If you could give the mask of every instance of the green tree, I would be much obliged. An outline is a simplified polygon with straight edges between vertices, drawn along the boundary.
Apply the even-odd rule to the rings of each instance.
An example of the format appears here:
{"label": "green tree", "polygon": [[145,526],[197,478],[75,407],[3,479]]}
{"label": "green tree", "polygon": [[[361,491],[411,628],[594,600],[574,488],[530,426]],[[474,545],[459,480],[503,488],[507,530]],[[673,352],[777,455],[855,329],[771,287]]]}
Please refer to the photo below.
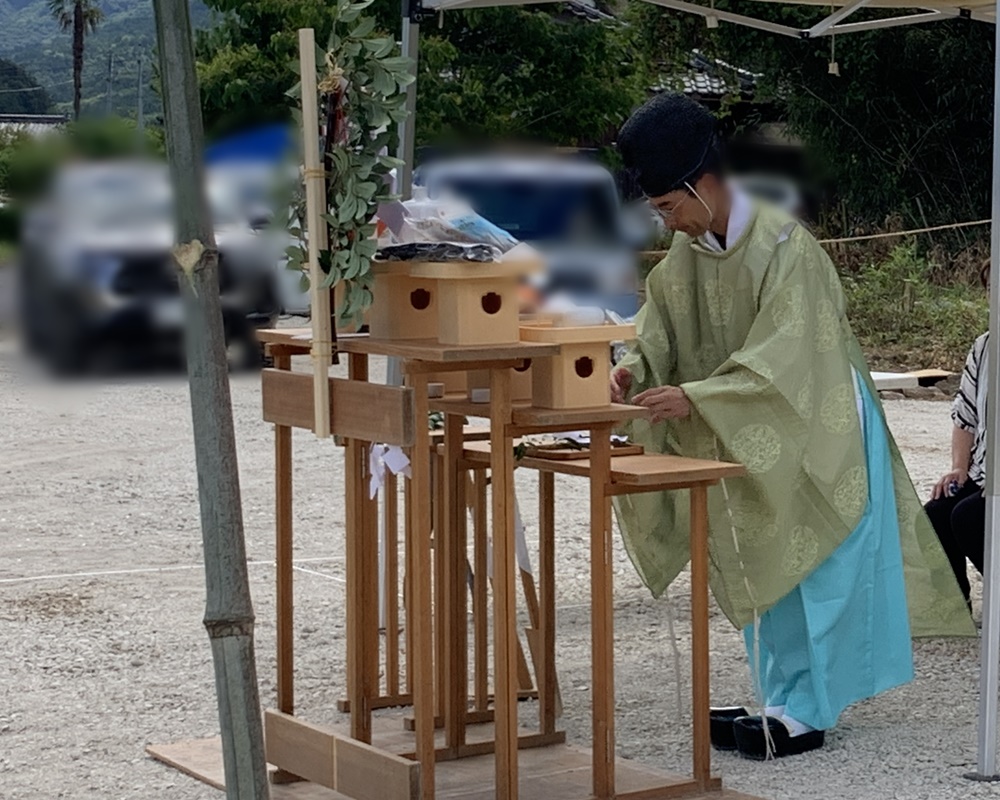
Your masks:
{"label": "green tree", "polygon": [[506,7],[447,13],[440,31],[429,25],[421,43],[421,64],[418,87],[417,139],[424,142],[452,139],[511,139],[569,146],[597,146],[610,144],[620,123],[644,95],[642,76],[625,47],[627,33],[616,23],[586,21],[548,8]]}
{"label": "green tree", "polygon": [[[209,139],[232,132],[248,125],[291,119],[292,103],[286,93],[297,80],[297,29],[311,27],[316,31],[316,41],[326,43],[336,20],[336,5],[322,0],[210,0],[207,5],[220,16],[217,23],[212,29],[196,33],[196,52],[206,130]],[[369,11],[382,31],[391,31],[398,25],[399,5],[392,0],[377,0]]]}
{"label": "green tree", "polygon": [[[622,46],[622,26],[582,20],[555,8],[499,8],[445,13],[442,28],[432,23],[422,27],[418,89],[418,143],[435,143],[447,138],[518,138],[562,145],[604,144],[610,142],[616,126],[643,94],[641,80]],[[294,83],[295,31],[300,27],[314,27],[318,41],[326,41],[334,22],[335,8],[325,0],[210,0],[209,5],[223,17],[219,26],[198,35],[199,74],[208,134],[220,135],[249,124],[290,118],[290,106],[283,93]],[[401,23],[399,5],[395,0],[374,0],[367,12],[376,19],[376,29],[397,37]]]}
{"label": "green tree", "polygon": [[46,114],[51,106],[49,95],[38,83],[36,79],[18,65],[6,59],[0,59],[0,87],[4,88],[0,95],[0,113],[11,114]]}
{"label": "green tree", "polygon": [[72,49],[73,61],[73,79],[74,91],[73,98],[74,120],[79,119],[80,114],[81,92],[84,52],[84,39],[87,32],[93,33],[103,18],[103,12],[94,0],[49,0],[49,9],[52,16],[57,22],[62,30],[71,30],[73,37]]}
{"label": "green tree", "polygon": [[[798,40],[726,23],[709,30],[700,18],[668,13],[639,2],[626,11],[637,58],[652,81],[677,69],[694,47],[734,65],[763,74],[756,84],[755,103],[777,108],[781,119],[806,143],[816,173],[843,203],[846,230],[882,225],[889,214],[899,214],[907,225],[937,224],[985,216],[989,208],[990,155],[992,138],[993,26],[962,19],[928,25],[895,28],[838,36],[831,54],[831,39]],[[798,28],[808,28],[828,12],[823,10],[762,4],[753,9],[754,16]],[[852,19],[868,19],[898,12],[875,10],[857,13]],[[717,8],[748,12],[730,0],[717,0]],[[839,76],[829,72],[831,56],[839,65]]]}

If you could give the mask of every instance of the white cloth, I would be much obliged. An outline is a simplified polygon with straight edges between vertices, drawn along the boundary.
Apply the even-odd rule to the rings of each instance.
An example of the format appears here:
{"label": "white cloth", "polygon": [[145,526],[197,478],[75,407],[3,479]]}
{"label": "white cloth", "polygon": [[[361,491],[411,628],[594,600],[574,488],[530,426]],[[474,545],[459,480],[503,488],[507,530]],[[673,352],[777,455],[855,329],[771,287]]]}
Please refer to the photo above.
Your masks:
{"label": "white cloth", "polygon": [[[750,223],[753,215],[753,200],[747,193],[733,183],[727,185],[730,196],[730,211],[726,236],[726,245],[724,249],[714,233],[709,230],[697,240],[706,248],[717,253],[721,253],[733,247],[743,234]],[[779,244],[787,240],[796,226],[796,222],[791,222],[782,229],[778,239]]]}
{"label": "white cloth", "polygon": [[410,460],[400,447],[373,443],[370,448],[369,461],[370,480],[369,485],[369,496],[373,499],[384,485],[386,469],[395,475],[403,475],[407,478],[411,477]]}

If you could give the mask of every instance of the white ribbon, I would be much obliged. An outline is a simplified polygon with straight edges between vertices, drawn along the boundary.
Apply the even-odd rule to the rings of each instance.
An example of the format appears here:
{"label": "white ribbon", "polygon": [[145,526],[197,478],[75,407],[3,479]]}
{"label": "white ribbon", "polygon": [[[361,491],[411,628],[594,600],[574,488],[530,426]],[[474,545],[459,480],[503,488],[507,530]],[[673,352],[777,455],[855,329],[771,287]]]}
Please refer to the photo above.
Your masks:
{"label": "white ribbon", "polygon": [[370,499],[374,498],[385,484],[385,474],[387,469],[394,475],[403,475],[407,478],[411,478],[410,460],[400,447],[373,443],[370,448],[369,465],[370,474],[369,493]]}

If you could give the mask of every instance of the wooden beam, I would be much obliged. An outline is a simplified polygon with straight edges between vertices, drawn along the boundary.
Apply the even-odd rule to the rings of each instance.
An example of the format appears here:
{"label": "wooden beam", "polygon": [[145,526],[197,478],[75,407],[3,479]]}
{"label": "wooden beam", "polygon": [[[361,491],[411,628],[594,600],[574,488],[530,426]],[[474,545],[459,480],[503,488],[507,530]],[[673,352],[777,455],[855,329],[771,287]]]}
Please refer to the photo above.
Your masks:
{"label": "wooden beam", "polygon": [[404,566],[403,585],[404,638],[405,690],[404,694],[411,698],[410,702],[412,706],[413,666],[413,629],[411,623],[413,603],[412,580],[412,573],[410,567],[413,557],[412,551],[413,545],[413,503],[412,480],[404,482],[404,549],[403,562]]}
{"label": "wooden beam", "polygon": [[[479,756],[490,755],[495,752],[495,740],[487,740],[467,743],[457,748],[448,747],[438,748],[435,753],[437,763]],[[521,734],[517,739],[518,750],[527,750],[550,747],[565,744],[566,740],[566,732],[558,731],[550,734],[536,733],[529,733]],[[415,757],[414,752],[401,752],[402,757],[411,758]]]}
{"label": "wooden beam", "polygon": [[346,684],[351,710],[351,735],[370,742],[370,731],[367,738],[358,728],[358,721],[363,710],[363,703],[359,702],[361,681],[359,677],[362,645],[360,634],[360,586],[361,572],[359,563],[360,511],[359,495],[362,490],[363,478],[359,473],[361,467],[359,457],[360,443],[352,438],[345,442],[344,451],[345,485],[345,547],[346,581],[345,597],[346,613]]}
{"label": "wooden beam", "polygon": [[369,336],[347,339],[338,339],[338,348],[343,352],[355,352],[401,358],[407,360],[409,371],[417,371],[423,368],[413,362],[431,362],[434,366],[432,371],[448,371],[451,364],[474,363],[478,369],[491,368],[494,362],[509,362],[558,355],[560,345],[522,342],[505,345],[451,345],[432,340],[380,340]]}
{"label": "wooden beam", "polygon": [[447,670],[447,663],[445,657],[446,640],[445,607],[445,571],[444,522],[446,497],[443,475],[442,456],[433,450],[430,455],[431,485],[434,489],[431,499],[432,509],[434,588],[435,704],[435,718],[443,718],[445,699],[445,678]]}
{"label": "wooden beam", "polygon": [[[377,506],[369,496],[369,442],[352,438],[347,440],[345,459],[347,496],[346,533],[348,693],[351,701],[351,736],[359,741],[371,744],[372,722],[370,699],[378,693],[378,659]],[[349,382],[359,387],[368,385],[368,356],[353,354],[349,358]]]}
{"label": "wooden beam", "polygon": [[703,486],[695,486],[690,491],[691,512],[690,516],[691,584],[692,633],[693,773],[696,782],[701,789],[707,788],[711,779],[711,755],[709,725],[709,649],[708,522],[707,489]]}
{"label": "wooden beam", "polygon": [[[443,363],[419,361],[408,361],[404,368],[410,372],[438,373],[447,372],[468,372],[482,369],[484,365],[482,360],[471,360],[467,361],[458,361]],[[498,368],[502,367],[513,368],[522,368],[528,359],[522,358],[508,358],[510,359],[491,360],[489,364],[490,368]]]}
{"label": "wooden beam", "polygon": [[591,483],[590,487],[591,565],[592,682],[593,712],[593,795],[599,800],[606,800],[615,794],[614,663],[613,578],[610,514],[610,502],[604,492],[610,473],[610,425],[595,425],[591,430]]}
{"label": "wooden beam", "polygon": [[[275,425],[275,431],[276,577],[277,616],[276,625],[277,649],[277,701],[279,710],[287,714],[294,714],[294,651],[293,536],[293,485],[292,428],[282,425]],[[290,370],[290,357],[287,353],[275,354],[275,367],[281,370]]]}
{"label": "wooden beam", "polygon": [[558,685],[555,669],[555,521],[554,516],[555,494],[553,473],[539,473],[539,542],[540,548],[539,569],[540,597],[538,626],[541,643],[541,655],[537,679],[539,698],[540,723],[541,731],[547,733],[554,732],[559,711]]}
{"label": "wooden beam", "polygon": [[412,673],[411,691],[413,698],[416,723],[416,756],[421,766],[421,797],[433,799],[435,786],[434,697],[434,664],[431,532],[431,494],[427,398],[427,376],[422,374],[410,374],[405,378],[412,391],[414,417],[416,421],[410,457],[412,475],[408,486],[410,495],[409,570],[411,580],[407,628],[409,633]]}
{"label": "wooden beam", "polygon": [[474,706],[476,710],[485,711],[489,703],[488,626],[487,529],[488,519],[488,500],[485,470],[472,473],[474,482],[473,567],[473,625],[474,647]]}
{"label": "wooden beam", "polygon": [[445,652],[446,656],[441,668],[446,674],[444,713],[447,746],[457,748],[465,744],[468,706],[468,640],[467,621],[468,599],[468,560],[467,537],[466,476],[460,466],[463,444],[463,417],[448,414],[445,425],[445,441],[441,467],[444,495],[442,519],[445,560]]}
{"label": "wooden beam", "polygon": [[516,800],[518,794],[517,719],[516,679],[518,666],[519,641],[516,630],[515,551],[513,495],[513,443],[510,433],[511,411],[511,379],[509,369],[491,370],[490,377],[491,398],[490,415],[492,433],[491,468],[493,519],[493,542],[495,701],[495,767],[497,800]]}
{"label": "wooden beam", "polygon": [[[331,432],[344,437],[405,447],[412,446],[414,439],[415,415],[413,391],[406,388],[385,386],[359,381],[330,378],[330,416]],[[265,421],[290,427],[312,429],[314,424],[313,409],[312,380],[310,374],[265,368],[262,373],[263,417]]]}
{"label": "wooden beam", "polygon": [[269,762],[280,768],[357,800],[417,800],[420,796],[420,765],[405,758],[337,734],[323,728],[273,710],[265,712],[265,730],[267,757]]}
{"label": "wooden beam", "polygon": [[[392,695],[380,695],[370,700],[370,709],[375,710],[393,708],[404,708],[412,706],[412,696],[408,694],[396,694]],[[349,699],[345,697],[341,697],[336,704],[337,710],[341,713],[348,714],[351,710],[351,703]],[[411,726],[406,730],[412,730]]]}
{"label": "wooden beam", "polygon": [[385,633],[386,651],[386,696],[396,696],[400,694],[399,627],[399,610],[398,519],[398,492],[396,476],[387,471],[383,495],[386,537],[385,558],[385,587],[386,621]]}

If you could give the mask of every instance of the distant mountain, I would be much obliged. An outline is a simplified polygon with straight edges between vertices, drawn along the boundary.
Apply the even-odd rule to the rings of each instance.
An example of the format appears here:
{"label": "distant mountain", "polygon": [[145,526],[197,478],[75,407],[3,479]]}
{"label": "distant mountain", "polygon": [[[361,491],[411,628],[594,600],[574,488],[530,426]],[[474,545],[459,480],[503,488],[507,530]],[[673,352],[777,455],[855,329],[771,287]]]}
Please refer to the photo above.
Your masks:
{"label": "distant mountain", "polygon": [[[160,107],[159,100],[150,87],[155,43],[155,25],[151,0],[100,0],[105,17],[96,32],[86,37],[82,85],[83,113],[103,113],[107,107],[107,93],[110,53],[111,59],[111,107],[114,113],[134,117],[138,96],[139,59],[143,60],[143,101],[145,114],[157,113]],[[47,0],[0,0],[0,57],[10,60],[32,75],[47,91],[54,105],[53,111],[72,111],[72,34],[61,30],[49,13]],[[197,28],[210,27],[213,16],[200,0],[191,0],[192,23]],[[8,88],[0,74],[0,90]]]}

